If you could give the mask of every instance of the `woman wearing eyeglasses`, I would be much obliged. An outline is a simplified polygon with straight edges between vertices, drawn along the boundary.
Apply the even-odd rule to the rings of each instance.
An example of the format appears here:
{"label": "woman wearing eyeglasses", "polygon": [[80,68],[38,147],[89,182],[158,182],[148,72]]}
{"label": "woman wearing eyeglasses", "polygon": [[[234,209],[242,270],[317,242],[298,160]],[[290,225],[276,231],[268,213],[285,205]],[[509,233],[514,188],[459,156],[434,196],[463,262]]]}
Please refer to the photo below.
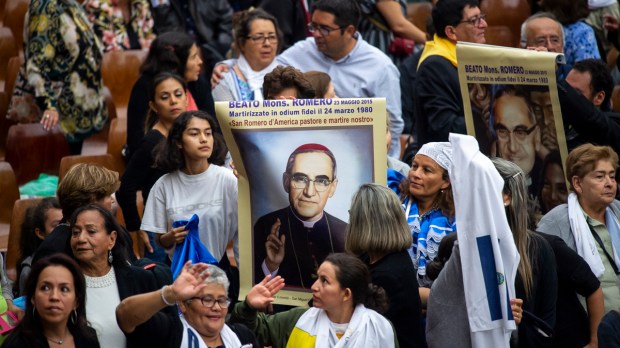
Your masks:
{"label": "woman wearing eyeglasses", "polygon": [[275,58],[282,45],[281,34],[274,17],[261,9],[256,9],[251,11],[242,11],[235,15],[233,32],[235,45],[239,53],[239,59],[230,61],[231,69],[224,73],[223,78],[219,84],[213,89],[212,94],[215,101],[246,100],[263,100],[262,86],[264,76],[276,67]]}
{"label": "woman wearing eyeglasses", "polygon": [[[137,346],[154,347],[260,347],[253,333],[242,324],[224,324],[230,302],[227,296],[229,282],[224,271],[216,266],[202,263],[191,265],[188,261],[174,283],[159,290],[126,298],[121,302],[116,311],[118,325],[126,335],[128,340]],[[160,310],[177,304],[181,314],[168,314]]]}

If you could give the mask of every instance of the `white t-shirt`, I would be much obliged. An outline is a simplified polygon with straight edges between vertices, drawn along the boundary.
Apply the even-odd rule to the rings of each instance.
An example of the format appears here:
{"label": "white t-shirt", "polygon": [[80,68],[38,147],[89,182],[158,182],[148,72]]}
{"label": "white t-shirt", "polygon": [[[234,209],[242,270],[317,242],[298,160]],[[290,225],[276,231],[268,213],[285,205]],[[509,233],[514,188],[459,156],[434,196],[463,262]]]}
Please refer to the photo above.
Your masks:
{"label": "white t-shirt", "polygon": [[180,171],[176,171],[163,176],[156,182],[151,190],[146,204],[141,226],[141,230],[158,233],[166,233],[171,227],[173,222],[179,220],[189,220],[193,214],[198,215],[200,239],[215,259],[219,261],[225,253],[228,242],[234,240],[235,257],[238,263],[238,228],[237,211],[238,193],[237,180],[231,170],[215,165],[209,165],[207,171],[196,175],[188,175]]}

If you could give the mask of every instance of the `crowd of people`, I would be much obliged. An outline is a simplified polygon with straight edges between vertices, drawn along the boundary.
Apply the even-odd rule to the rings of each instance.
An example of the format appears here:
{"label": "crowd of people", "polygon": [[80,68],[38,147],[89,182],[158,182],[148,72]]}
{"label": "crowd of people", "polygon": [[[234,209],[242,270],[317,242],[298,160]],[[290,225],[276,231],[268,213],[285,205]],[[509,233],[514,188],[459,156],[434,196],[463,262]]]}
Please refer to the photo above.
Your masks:
{"label": "crowd of people", "polygon": [[[473,85],[472,116],[481,119],[487,139],[478,141],[468,135],[456,51],[457,41],[484,44],[488,23],[478,0],[435,0],[428,28],[418,28],[405,18],[405,0],[267,0],[246,2],[217,0],[114,1],[32,0],[26,17],[24,55],[8,117],[20,122],[40,122],[44,129],[61,128],[73,153],[80,154],[83,141],[108,123],[101,74],[103,52],[134,49],[149,50],[130,95],[127,114],[126,170],[120,174],[95,164],[75,164],[60,181],[56,198],[46,198],[28,211],[22,227],[16,282],[10,285],[0,256],[0,324],[19,319],[0,336],[1,347],[469,347],[620,347],[620,204],[616,180],[620,147],[620,115],[613,111],[614,74],[603,59],[611,46],[620,47],[618,1],[546,0],[523,22],[520,34],[521,49],[564,53],[567,62],[556,69],[557,91],[562,117],[554,115],[550,90],[539,86]],[[338,98],[386,98],[387,187],[369,182],[360,186],[350,202],[348,223],[323,210],[339,185],[338,161],[328,146],[308,142],[295,148],[282,169],[282,183],[289,205],[256,217],[251,256],[239,257],[239,194],[237,174],[215,114],[214,101]],[[190,236],[187,221],[197,224],[197,238],[214,264],[187,261],[172,277],[174,255]],[[306,307],[273,306],[278,293],[292,289],[313,294]],[[240,299],[240,271],[253,279]],[[406,149],[400,147],[405,123],[413,141]],[[117,222],[113,194],[123,212],[124,226]],[[140,214],[135,194],[142,194],[145,214]],[[142,259],[135,254],[135,240],[145,247]],[[17,296],[25,296],[24,305],[13,304]]]}

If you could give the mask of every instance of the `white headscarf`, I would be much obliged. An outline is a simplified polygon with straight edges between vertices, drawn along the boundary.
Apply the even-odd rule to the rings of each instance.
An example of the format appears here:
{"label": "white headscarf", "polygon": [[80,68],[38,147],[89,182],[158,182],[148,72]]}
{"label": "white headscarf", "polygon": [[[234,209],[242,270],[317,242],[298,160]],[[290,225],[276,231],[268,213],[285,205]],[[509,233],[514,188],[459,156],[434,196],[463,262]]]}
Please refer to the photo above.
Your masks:
{"label": "white headscarf", "polygon": [[262,88],[264,77],[267,73],[271,72],[277,65],[275,58],[267,67],[259,71],[254,71],[242,53],[237,60],[237,65],[244,76],[250,88],[254,93],[254,100],[263,100]]}
{"label": "white headscarf", "polygon": [[452,148],[450,142],[430,142],[423,145],[417,153],[417,154],[424,155],[432,159],[441,167],[447,171],[451,170],[452,162]]}

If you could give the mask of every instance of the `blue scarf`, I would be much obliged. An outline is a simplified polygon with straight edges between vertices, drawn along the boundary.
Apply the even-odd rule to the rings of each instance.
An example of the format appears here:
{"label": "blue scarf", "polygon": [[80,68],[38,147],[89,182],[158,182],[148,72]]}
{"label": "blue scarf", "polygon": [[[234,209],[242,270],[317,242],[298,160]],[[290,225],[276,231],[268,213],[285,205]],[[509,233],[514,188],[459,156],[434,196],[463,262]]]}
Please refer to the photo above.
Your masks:
{"label": "blue scarf", "polygon": [[200,240],[198,227],[199,225],[199,217],[195,214],[193,214],[189,221],[183,220],[174,221],[171,227],[176,228],[181,226],[185,226],[185,230],[189,231],[184,241],[180,244],[176,244],[171,266],[171,270],[173,274],[173,279],[177,278],[186,262],[190,260],[194,263],[203,262],[209,264],[218,265],[218,262]]}
{"label": "blue scarf", "polygon": [[448,217],[443,214],[440,209],[434,209],[425,214],[420,218],[417,204],[409,196],[403,202],[402,206],[406,213],[408,224],[412,234],[413,240],[412,246],[408,250],[418,274],[418,278],[423,278],[426,274],[426,263],[433,260],[437,255],[438,249],[442,238],[446,235],[456,231],[456,227],[455,223],[450,223]]}

